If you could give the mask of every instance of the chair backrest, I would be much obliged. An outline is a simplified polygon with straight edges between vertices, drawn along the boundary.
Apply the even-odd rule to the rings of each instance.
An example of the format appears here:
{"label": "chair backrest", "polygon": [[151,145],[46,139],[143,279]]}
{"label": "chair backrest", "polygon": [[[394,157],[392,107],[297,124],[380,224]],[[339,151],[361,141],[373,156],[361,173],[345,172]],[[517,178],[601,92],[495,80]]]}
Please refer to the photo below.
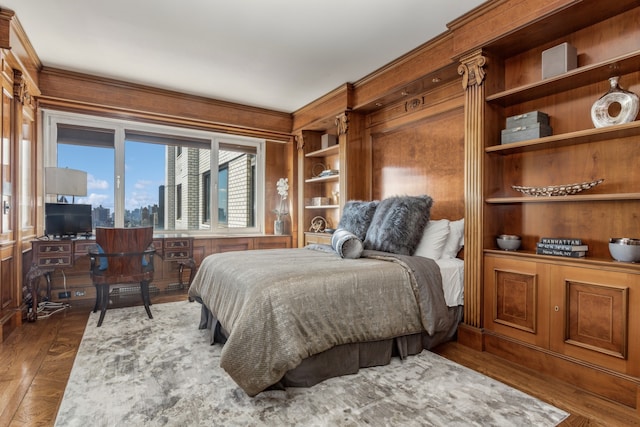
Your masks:
{"label": "chair backrest", "polygon": [[126,280],[137,281],[147,272],[145,268],[147,264],[143,252],[148,249],[153,242],[153,227],[110,228],[104,227],[96,227],[96,242],[102,249],[105,254],[123,254],[120,256],[112,256],[106,257],[108,265],[107,269],[102,273],[106,277],[115,277],[119,280]]}

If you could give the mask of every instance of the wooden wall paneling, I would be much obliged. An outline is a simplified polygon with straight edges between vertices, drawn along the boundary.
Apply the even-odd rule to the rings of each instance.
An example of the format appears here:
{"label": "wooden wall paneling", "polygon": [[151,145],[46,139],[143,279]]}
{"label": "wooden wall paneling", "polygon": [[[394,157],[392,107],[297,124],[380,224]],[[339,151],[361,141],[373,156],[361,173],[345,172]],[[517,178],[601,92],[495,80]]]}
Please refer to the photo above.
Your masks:
{"label": "wooden wall paneling", "polygon": [[210,248],[210,239],[204,238],[199,238],[195,237],[193,241],[193,258],[195,262],[196,266],[200,266],[204,258],[208,255],[212,253],[212,251]]}
{"label": "wooden wall paneling", "polygon": [[237,238],[214,238],[212,244],[212,253],[216,253],[234,251],[250,250],[254,249],[253,244],[253,239],[245,237],[239,237]]}
{"label": "wooden wall paneling", "polygon": [[[288,198],[286,201],[288,212],[295,213],[295,198],[293,198],[294,181],[289,154],[291,142],[284,143],[268,141],[266,145],[265,186],[265,234],[273,234],[273,224],[276,217],[273,211],[279,206],[280,197],[277,192],[276,182],[281,178],[288,178],[289,185],[290,189]],[[285,229],[288,234],[292,229],[292,215],[285,216]]]}
{"label": "wooden wall paneling", "polygon": [[292,236],[271,236],[267,238],[254,238],[253,248],[257,250],[260,249],[280,249],[291,248],[292,244]]}
{"label": "wooden wall paneling", "polygon": [[451,59],[451,52],[453,48],[453,39],[451,33],[443,33],[385,66],[366,76],[354,84],[355,89],[352,108],[366,112],[370,112],[378,109],[382,106],[386,107],[399,101],[409,94],[414,95],[432,90],[442,84],[457,80],[456,65]]}
{"label": "wooden wall paneling", "polygon": [[346,83],[307,105],[295,111],[292,115],[293,119],[292,130],[293,133],[298,133],[304,130],[324,131],[328,129],[334,129],[336,116],[351,108],[353,87],[350,83]]}
{"label": "wooden wall paneling", "polygon": [[411,195],[428,194],[435,200],[431,212],[431,217],[435,219],[443,218],[456,219],[464,216],[464,128],[463,111],[458,109],[426,119],[392,132],[372,135],[372,188],[373,199],[381,199],[396,195]]}
{"label": "wooden wall paneling", "polygon": [[167,124],[194,126],[241,135],[260,137],[282,141],[289,141],[292,124],[291,114],[194,96],[110,79],[44,67],[40,73],[40,89],[42,93],[40,100],[42,106],[57,109],[68,109],[131,119],[132,117]]}
{"label": "wooden wall paneling", "polygon": [[464,93],[458,77],[455,81],[431,83],[433,87],[429,90],[420,92],[408,92],[398,101],[367,115],[367,125],[373,134],[393,131],[398,128],[404,127],[420,120],[429,118],[446,112],[464,107]]}
{"label": "wooden wall paneling", "polygon": [[585,0],[578,2],[567,0],[539,0],[503,1],[498,0],[488,2],[448,24],[448,28],[454,34],[453,55],[457,56],[483,45],[495,53],[501,52],[507,56],[567,35],[586,26],[620,14],[637,6],[637,0],[623,0],[610,4],[597,0]]}
{"label": "wooden wall paneling", "polygon": [[[340,199],[339,200],[341,206],[349,200],[369,200],[371,197],[371,175],[370,140],[366,139],[364,128],[365,118],[361,113],[349,111],[340,116],[338,120],[348,120],[348,127],[345,133],[339,135],[340,141],[340,166],[341,176],[339,192]],[[339,221],[340,209],[336,219]],[[337,221],[334,223],[337,227]]]}

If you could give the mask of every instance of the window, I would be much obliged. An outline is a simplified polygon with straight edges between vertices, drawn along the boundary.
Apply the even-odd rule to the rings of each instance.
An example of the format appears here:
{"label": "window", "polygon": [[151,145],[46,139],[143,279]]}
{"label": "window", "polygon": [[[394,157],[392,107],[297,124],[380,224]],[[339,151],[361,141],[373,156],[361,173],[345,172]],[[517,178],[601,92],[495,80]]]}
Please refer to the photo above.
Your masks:
{"label": "window", "polygon": [[218,184],[219,188],[218,195],[218,213],[219,223],[228,224],[228,174],[229,170],[228,167],[228,163],[223,165],[219,166],[218,177]]}
{"label": "window", "polygon": [[176,208],[176,212],[175,214],[176,220],[181,220],[182,218],[182,184],[178,184],[176,187],[176,200],[175,204]]}
{"label": "window", "polygon": [[[203,196],[202,213],[202,222],[209,225],[211,218],[211,175],[210,170],[202,173],[202,192]],[[218,218],[219,222],[223,219]]]}
{"label": "window", "polygon": [[[88,175],[88,197],[77,197],[72,202],[92,204],[94,225],[128,226],[153,225],[156,230],[197,232],[203,230],[219,233],[232,232],[261,232],[264,212],[260,201],[264,200],[263,189],[264,165],[263,140],[223,135],[209,132],[45,110],[44,114],[45,166],[67,167],[86,171]],[[211,174],[212,165],[217,165],[218,174]],[[55,196],[47,195],[49,202]]]}

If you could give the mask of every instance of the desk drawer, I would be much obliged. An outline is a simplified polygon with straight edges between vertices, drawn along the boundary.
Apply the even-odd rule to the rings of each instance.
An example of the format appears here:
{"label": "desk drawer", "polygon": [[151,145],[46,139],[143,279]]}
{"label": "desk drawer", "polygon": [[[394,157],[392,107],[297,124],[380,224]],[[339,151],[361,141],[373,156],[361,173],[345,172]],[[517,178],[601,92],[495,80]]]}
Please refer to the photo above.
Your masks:
{"label": "desk drawer", "polygon": [[166,250],[177,249],[186,249],[190,250],[191,246],[191,239],[165,239],[164,242],[164,248],[166,252]]}
{"label": "desk drawer", "polygon": [[174,260],[186,260],[190,258],[191,256],[191,251],[189,250],[165,250],[164,253],[164,259],[169,261]]}
{"label": "desk drawer", "polygon": [[45,257],[51,254],[72,254],[72,242],[53,242],[51,243],[39,244],[37,247],[38,254],[42,257]]}
{"label": "desk drawer", "polygon": [[58,267],[72,266],[72,256],[69,254],[61,254],[56,256],[40,256],[37,261],[38,267],[51,267],[49,268]]}
{"label": "desk drawer", "polygon": [[92,250],[96,248],[96,241],[78,242],[76,240],[75,245],[75,254],[79,256],[87,255],[89,250]]}

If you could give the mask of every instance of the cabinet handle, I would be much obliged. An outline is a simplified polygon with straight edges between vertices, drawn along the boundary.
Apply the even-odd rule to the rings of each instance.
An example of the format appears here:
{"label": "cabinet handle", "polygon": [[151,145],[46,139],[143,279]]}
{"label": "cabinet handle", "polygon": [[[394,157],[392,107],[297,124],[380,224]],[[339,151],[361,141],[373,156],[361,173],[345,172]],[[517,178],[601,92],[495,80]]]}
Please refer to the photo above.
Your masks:
{"label": "cabinet handle", "polygon": [[554,308],[554,309],[557,313],[559,311],[559,307],[556,305]]}

